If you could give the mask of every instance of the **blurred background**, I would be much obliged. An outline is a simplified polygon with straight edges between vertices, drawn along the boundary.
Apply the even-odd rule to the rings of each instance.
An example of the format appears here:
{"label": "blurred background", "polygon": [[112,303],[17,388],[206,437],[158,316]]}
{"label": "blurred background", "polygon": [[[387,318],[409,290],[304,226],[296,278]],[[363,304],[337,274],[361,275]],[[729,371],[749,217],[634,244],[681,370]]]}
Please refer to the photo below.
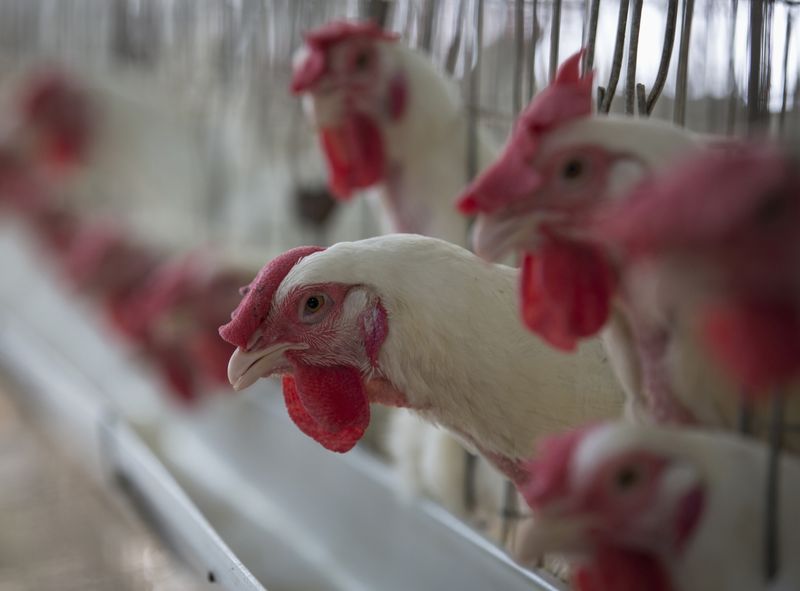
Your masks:
{"label": "blurred background", "polygon": [[[67,87],[69,126],[79,120],[86,145],[63,147],[57,162],[37,166],[32,194],[47,193],[47,204],[19,217],[16,207],[4,206],[0,230],[2,403],[0,407],[0,589],[190,589],[219,584],[227,588],[312,589],[477,588],[468,567],[457,575],[440,565],[472,560],[492,589],[554,588],[555,578],[512,567],[494,536],[456,519],[429,501],[396,498],[389,491],[400,488],[376,444],[347,458],[329,457],[295,433],[282,415],[274,383],[234,396],[222,380],[205,377],[198,385],[189,360],[214,348],[186,326],[199,292],[187,287],[150,340],[164,346],[154,360],[133,326],[115,326],[115,308],[165,261],[172,263],[164,274],[202,268],[194,284],[221,286],[200,298],[223,297],[228,314],[238,299],[236,292],[268,259],[293,246],[361,239],[382,232],[366,200],[336,201],[330,193],[325,162],[299,100],[289,92],[293,56],[306,30],[335,19],[373,19],[425,54],[458,87],[472,128],[481,125],[500,143],[529,99],[549,82],[561,60],[588,43],[598,85],[606,89],[601,111],[641,113],[629,89],[661,87],[650,114],[705,134],[743,135],[756,124],[776,135],[800,133],[800,5],[790,0],[394,0],[0,0],[0,166],[13,171],[18,159],[42,148],[23,128],[52,85]],[[188,361],[164,345],[174,333],[197,344]],[[639,27],[634,79],[627,78],[631,42],[625,24]],[[330,521],[336,512],[349,515],[348,523]],[[672,42],[671,59],[662,65],[662,52]],[[462,148],[465,162],[472,158],[470,141]],[[209,326],[225,322],[209,311]]]}

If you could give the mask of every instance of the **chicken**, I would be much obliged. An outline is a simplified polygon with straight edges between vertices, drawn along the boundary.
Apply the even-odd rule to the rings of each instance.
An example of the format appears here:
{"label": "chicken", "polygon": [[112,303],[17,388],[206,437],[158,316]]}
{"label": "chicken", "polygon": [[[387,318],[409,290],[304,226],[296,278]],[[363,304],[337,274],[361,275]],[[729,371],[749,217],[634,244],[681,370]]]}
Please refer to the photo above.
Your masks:
{"label": "chicken", "polygon": [[[332,192],[341,199],[350,198],[355,191],[380,186],[379,214],[388,213],[386,229],[395,232],[411,232],[433,236],[461,245],[466,244],[468,221],[454,214],[451,202],[470,179],[467,167],[468,123],[466,111],[455,85],[441,74],[424,55],[401,44],[396,36],[371,23],[333,22],[306,33],[305,45],[296,53],[291,91],[303,96],[308,116],[319,131],[320,143],[326,155]],[[484,131],[478,130],[477,169],[483,169],[497,152]]]}
{"label": "chicken", "polygon": [[674,365],[675,357],[690,356],[691,348],[680,348],[683,323],[661,308],[645,309],[639,304],[639,291],[650,285],[647,280],[631,285],[606,248],[587,237],[583,223],[604,203],[625,197],[637,183],[686,155],[710,150],[691,133],[663,122],[644,119],[592,116],[592,73],[580,76],[581,51],[565,61],[552,84],[536,96],[520,118],[502,156],[463,193],[457,205],[466,214],[481,213],[476,223],[474,239],[478,254],[493,260],[512,249],[523,250],[521,293],[523,318],[527,326],[556,348],[571,350],[579,340],[601,332],[612,362],[628,396],[627,412],[638,418],[663,422],[723,424],[717,408],[692,393],[706,383],[704,375],[684,380],[680,362]]}
{"label": "chicken", "polygon": [[127,231],[111,221],[105,220],[82,221],[77,220],[68,247],[62,255],[65,276],[71,284],[92,296],[99,299],[112,326],[124,334],[127,334],[126,303],[131,292],[136,289],[157,266],[158,260],[156,253],[131,239]]}
{"label": "chicken", "polygon": [[750,394],[761,395],[798,377],[800,370],[800,282],[797,263],[800,258],[800,238],[796,232],[800,219],[800,178],[796,163],[772,145],[755,143],[684,162],[636,190],[624,204],[610,206],[599,218],[598,233],[634,267],[656,265],[664,275],[661,297],[697,320],[698,330],[719,366]]}
{"label": "chicken", "polygon": [[233,351],[232,347],[220,339],[217,330],[219,324],[228,320],[230,310],[239,301],[239,286],[248,283],[241,272],[216,265],[193,253],[164,263],[149,275],[140,287],[132,291],[120,307],[119,324],[127,335],[145,349],[149,359],[159,367],[166,382],[179,401],[187,403],[196,402],[205,389],[227,383],[227,362]]}
{"label": "chicken", "polygon": [[[467,222],[452,209],[452,201],[471,176],[467,168],[467,114],[456,87],[437,70],[426,56],[405,46],[395,36],[370,23],[334,22],[307,33],[305,45],[297,52],[291,91],[303,95],[309,117],[319,129],[320,142],[327,159],[332,192],[341,199],[348,199],[361,189],[376,188],[371,198],[386,232],[412,232],[440,238],[465,247],[468,241]],[[469,460],[458,443],[434,427],[420,421],[398,409],[390,415],[385,445],[409,488],[427,493],[458,514],[465,514],[463,486]],[[497,151],[482,130],[477,131],[479,169],[487,165]],[[487,489],[503,488],[489,482]]]}
{"label": "chicken", "polygon": [[[284,373],[283,388],[289,414],[301,430],[329,449],[343,453],[357,444],[370,420],[369,402],[409,408],[430,422],[444,426],[480,452],[512,480],[524,481],[519,462],[531,455],[536,437],[591,417],[615,416],[620,410],[622,398],[596,343],[587,343],[576,358],[552,351],[526,332],[517,320],[515,290],[518,274],[514,268],[485,264],[466,250],[437,239],[413,235],[389,235],[327,247],[300,247],[286,252],[267,264],[252,282],[230,322],[219,330],[224,339],[237,347],[228,366],[229,379],[237,391],[247,387],[263,376]],[[599,395],[588,399],[581,395],[591,384]]]}
{"label": "chicken", "polygon": [[95,107],[89,95],[81,83],[65,72],[53,69],[35,71],[24,83],[20,94],[19,107],[22,124],[20,131],[25,137],[24,142],[30,144],[37,163],[48,172],[58,174],[71,172],[85,163],[90,153],[95,135]]}
{"label": "chicken", "polygon": [[83,164],[88,153],[93,133],[90,103],[78,84],[72,82],[67,74],[51,69],[36,71],[21,81],[14,111],[7,114],[9,125],[0,143],[0,202],[31,221],[37,216],[47,217],[45,210],[52,207],[52,192],[66,175],[73,172]]}
{"label": "chicken", "polygon": [[794,456],[780,458],[779,572],[772,582],[765,581],[762,558],[765,483],[768,461],[767,448],[759,443],[732,435],[689,429],[654,428],[623,423],[597,424],[542,440],[538,457],[528,466],[533,478],[521,488],[536,517],[517,538],[516,555],[524,563],[544,552],[558,552],[572,557],[574,586],[580,591],[725,591],[788,590],[800,587],[800,566],[795,559],[800,543],[800,531],[794,525],[800,517],[796,492],[800,484],[800,464]]}

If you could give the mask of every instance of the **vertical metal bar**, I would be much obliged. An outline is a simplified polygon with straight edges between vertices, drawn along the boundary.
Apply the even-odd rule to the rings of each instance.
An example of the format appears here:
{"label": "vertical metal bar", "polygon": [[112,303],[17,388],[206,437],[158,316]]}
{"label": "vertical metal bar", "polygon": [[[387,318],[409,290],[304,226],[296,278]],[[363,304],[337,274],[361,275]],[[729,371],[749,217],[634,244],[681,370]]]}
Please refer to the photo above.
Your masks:
{"label": "vertical metal bar", "polygon": [[753,432],[753,407],[747,399],[745,392],[742,397],[742,400],[739,406],[737,420],[737,428],[740,433],[744,435],[751,435]]}
{"label": "vertical metal bar", "polygon": [[764,6],[761,59],[759,92],[760,102],[759,110],[762,119],[768,120],[769,116],[769,102],[771,91],[772,69],[773,63],[772,54],[773,44],[774,2],[766,2]]}
{"label": "vertical metal bar", "polygon": [[532,18],[531,39],[531,46],[528,55],[528,88],[527,97],[529,101],[535,93],[536,86],[535,82],[535,68],[536,50],[539,33],[538,14],[538,0],[533,0],[531,18]]}
{"label": "vertical metal bar", "polygon": [[559,49],[560,39],[561,17],[562,0],[552,0],[552,13],[550,39],[549,81],[552,82],[555,77],[559,62]]}
{"label": "vertical metal bar", "polygon": [[750,48],[747,97],[747,113],[748,131],[752,131],[761,116],[760,102],[761,62],[763,27],[763,0],[751,0],[750,11]]}
{"label": "vertical metal bar", "polygon": [[446,72],[451,75],[454,73],[458,57],[458,53],[460,48],[464,27],[464,20],[466,0],[459,0],[459,3],[456,18],[455,34],[448,49],[445,66]]}
{"label": "vertical metal bar", "polygon": [[665,84],[668,73],[674,47],[674,43],[677,20],[678,4],[678,0],[669,0],[665,33],[660,62],[656,78],[649,94],[646,100],[646,114],[650,115],[652,112]]}
{"label": "vertical metal bar", "polygon": [[385,26],[388,15],[389,9],[391,5],[389,0],[362,0],[361,3],[360,13],[364,15],[364,18],[371,20],[382,27]]}
{"label": "vertical metal bar", "polygon": [[467,514],[471,514],[475,510],[477,503],[477,499],[475,483],[478,457],[464,449],[464,459],[465,463],[464,478],[464,506]]}
{"label": "vertical metal bar", "polygon": [[673,116],[673,121],[677,124],[682,126],[685,124],[688,70],[688,58],[691,36],[691,28],[694,10],[694,0],[684,0],[681,29],[681,37],[678,62],[675,105]]}
{"label": "vertical metal bar", "polygon": [[633,11],[631,21],[628,49],[628,59],[626,77],[625,108],[626,114],[634,115],[635,95],[636,91],[635,86],[639,34],[643,4],[643,0],[629,0],[633,6]]}
{"label": "vertical metal bar", "polygon": [[620,0],[615,46],[612,62],[612,68],[607,88],[599,87],[598,92],[599,112],[608,113],[615,93],[618,82],[622,64],[628,9],[628,2],[625,0]]}
{"label": "vertical metal bar", "polygon": [[778,390],[773,397],[769,428],[769,451],[765,500],[764,559],[764,572],[767,582],[771,581],[777,573],[779,568],[779,542],[778,538],[779,504],[780,459],[781,453],[784,418],[784,407],[785,399],[784,392]]}
{"label": "vertical metal bar", "polygon": [[501,543],[505,545],[512,530],[511,526],[519,517],[518,500],[516,488],[511,481],[505,481],[504,496],[501,520],[501,528],[500,537]]}
{"label": "vertical metal bar", "polygon": [[515,14],[514,23],[515,27],[514,40],[515,44],[514,67],[512,109],[513,116],[515,121],[521,109],[522,96],[523,61],[524,59],[524,0],[515,0]]}
{"label": "vertical metal bar", "polygon": [[728,48],[729,61],[728,68],[728,77],[731,89],[728,101],[728,107],[726,131],[727,135],[732,135],[735,128],[738,97],[738,89],[735,74],[735,53],[736,25],[738,17],[738,0],[732,0],[731,17],[731,25],[730,38]]}
{"label": "vertical metal bar", "polygon": [[791,39],[791,34],[793,22],[793,16],[789,6],[787,9],[787,22],[785,34],[785,44],[783,60],[783,82],[781,108],[779,119],[779,133],[783,135],[785,128],[785,118],[787,110],[788,92],[788,65],[789,51]]}
{"label": "vertical metal bar", "polygon": [[418,46],[427,53],[431,51],[433,35],[433,25],[435,9],[438,3],[431,0],[424,0],[422,8],[421,20],[419,24],[420,28]]}
{"label": "vertical metal bar", "polygon": [[467,174],[470,179],[476,175],[478,166],[477,157],[478,148],[477,141],[477,131],[480,96],[480,83],[482,59],[484,0],[476,0],[476,8],[477,12],[472,47],[475,64],[470,74],[468,91],[469,97],[467,155]]}
{"label": "vertical metal bar", "polygon": [[586,46],[586,55],[584,61],[584,73],[591,70],[593,67],[594,63],[596,40],[599,12],[600,0],[593,0],[590,7],[588,31]]}

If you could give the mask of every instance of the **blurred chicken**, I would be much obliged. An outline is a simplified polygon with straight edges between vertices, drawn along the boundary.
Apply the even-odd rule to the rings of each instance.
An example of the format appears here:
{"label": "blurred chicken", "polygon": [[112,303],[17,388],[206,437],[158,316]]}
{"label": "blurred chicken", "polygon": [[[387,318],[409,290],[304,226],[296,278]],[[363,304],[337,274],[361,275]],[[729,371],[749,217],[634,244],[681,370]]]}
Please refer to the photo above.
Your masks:
{"label": "blurred chicken", "polygon": [[516,555],[525,564],[544,552],[556,552],[569,556],[574,564],[573,579],[577,591],[726,591],[787,590],[800,588],[800,566],[795,558],[800,547],[800,531],[794,525],[800,517],[796,491],[800,485],[800,465],[795,458],[783,457],[780,461],[779,571],[774,581],[766,582],[762,562],[763,529],[768,452],[761,444],[731,435],[691,430],[674,430],[610,422],[543,439],[538,456],[530,466],[531,480],[520,489],[535,512],[535,519],[517,536]]}
{"label": "blurred chicken", "polygon": [[96,136],[95,106],[83,82],[66,72],[56,69],[44,69],[35,72],[23,82],[19,100],[19,107],[22,122],[18,132],[24,136],[23,142],[27,143],[37,165],[49,172],[58,175],[73,171],[86,163],[90,155]]}
{"label": "blurred chicken", "polygon": [[[468,222],[454,211],[451,202],[471,177],[467,167],[467,116],[457,88],[425,56],[399,42],[398,37],[371,23],[333,22],[307,33],[304,46],[296,53],[292,91],[303,96],[307,114],[318,130],[329,168],[331,190],[341,199],[350,199],[360,189],[377,188],[370,201],[383,221],[384,232],[411,232],[436,237],[466,247]],[[459,514],[465,514],[464,485],[468,459],[457,442],[435,428],[398,409],[389,418],[386,445],[405,482],[413,489],[420,489]],[[478,167],[486,166],[496,151],[479,130]]]}
{"label": "blurred chicken", "polygon": [[77,225],[63,260],[65,277],[77,288],[100,300],[107,317],[116,329],[126,333],[126,302],[131,293],[139,287],[157,266],[159,257],[156,253],[135,241],[127,230],[109,220],[81,221]]}
{"label": "blurred chicken", "polygon": [[[386,229],[397,232],[413,232],[434,236],[463,246],[467,239],[467,220],[453,214],[452,201],[469,180],[467,167],[468,123],[466,110],[455,85],[444,77],[424,55],[403,45],[396,36],[370,23],[332,22],[306,34],[306,43],[295,56],[292,92],[303,95],[308,116],[319,131],[321,144],[327,158],[331,189],[342,200],[361,189],[380,186],[380,214],[388,214]],[[478,131],[478,170],[490,162],[497,151],[483,132]]]}
{"label": "blurred chicken", "polygon": [[663,306],[669,306],[696,320],[698,330],[718,364],[749,394],[762,395],[797,378],[800,373],[800,243],[800,176],[797,163],[774,146],[754,143],[686,161],[637,189],[623,204],[610,206],[600,217],[599,232],[612,248],[626,253],[622,257],[644,262],[629,262],[631,273],[647,272],[656,267],[662,289],[655,294]]}
{"label": "blurred chicken", "polygon": [[[253,282],[229,324],[220,329],[221,336],[238,348],[229,362],[229,378],[235,389],[243,389],[265,375],[284,374],[284,394],[291,417],[302,431],[333,451],[346,452],[361,438],[370,420],[369,402],[409,408],[427,420],[450,429],[517,483],[525,478],[518,462],[532,454],[536,436],[594,417],[618,415],[622,397],[596,343],[587,343],[576,358],[552,351],[527,334],[517,319],[515,293],[518,271],[504,266],[486,264],[464,249],[436,239],[412,235],[390,235],[329,247],[301,247],[287,252],[267,264]],[[592,398],[582,398],[588,386],[600,394]]]}
{"label": "blurred chicken", "polygon": [[128,295],[119,315],[119,324],[125,333],[144,348],[149,358],[160,367],[165,380],[180,401],[188,403],[195,402],[205,390],[227,383],[227,362],[234,349],[218,337],[219,324],[228,320],[231,308],[236,306],[240,298],[239,289],[250,278],[235,270],[224,268],[196,254],[191,254],[162,264],[145,279],[140,287]]}
{"label": "blurred chicken", "polygon": [[[70,174],[78,170],[87,158],[93,134],[90,103],[78,84],[63,72],[49,68],[35,71],[18,82],[11,111],[5,114],[7,127],[0,143],[0,204],[24,216],[38,231],[59,233],[61,226],[49,228],[50,223],[61,217],[63,207],[54,202],[54,194],[58,192],[60,183]],[[56,235],[52,240],[59,241]]]}
{"label": "blurred chicken", "polygon": [[690,153],[703,154],[709,149],[689,132],[665,123],[644,119],[592,116],[592,74],[580,76],[581,51],[564,62],[554,82],[534,99],[521,117],[501,158],[469,187],[458,203],[463,213],[481,213],[475,228],[476,250],[483,256],[492,260],[512,249],[524,251],[522,278],[522,314],[527,325],[555,347],[570,351],[580,339],[602,332],[612,362],[629,397],[628,412],[640,419],[725,426],[732,417],[723,416],[711,397],[698,395],[718,377],[702,373],[702,368],[686,369],[693,362],[696,348],[683,340],[684,319],[663,308],[642,306],[642,291],[652,285],[650,278],[630,278],[610,256],[609,250],[588,238],[583,224],[603,204],[626,196],[637,183]]}

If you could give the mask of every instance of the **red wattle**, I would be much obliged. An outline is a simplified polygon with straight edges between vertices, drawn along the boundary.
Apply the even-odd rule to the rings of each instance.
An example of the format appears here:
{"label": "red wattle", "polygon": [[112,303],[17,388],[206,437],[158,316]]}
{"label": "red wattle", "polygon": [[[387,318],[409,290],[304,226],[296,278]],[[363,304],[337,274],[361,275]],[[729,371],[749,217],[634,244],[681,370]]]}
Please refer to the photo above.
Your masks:
{"label": "red wattle", "polygon": [[325,128],[320,133],[321,144],[326,155],[330,178],[330,188],[336,197],[343,199],[349,198],[355,190],[368,187],[378,183],[384,176],[385,158],[380,130],[370,117],[362,114],[354,113],[347,117],[341,126]]}
{"label": "red wattle", "polygon": [[286,406],[290,416],[299,429],[329,450],[342,453],[350,450],[361,438],[369,423],[370,417],[369,405],[360,374],[357,369],[346,367],[313,367],[297,364],[295,368],[295,376],[283,376],[283,389]]}
{"label": "red wattle", "polygon": [[602,546],[596,550],[591,562],[582,565],[573,571],[573,585],[577,591],[675,591],[666,571],[655,557],[630,550],[608,546]]}
{"label": "red wattle", "polygon": [[702,334],[717,362],[740,383],[750,397],[764,397],[772,394],[772,387],[780,385],[797,376],[800,371],[800,315],[792,302],[734,300],[714,303],[703,317]]}
{"label": "red wattle", "polygon": [[586,244],[549,238],[536,253],[525,252],[522,265],[521,286],[522,313],[525,324],[549,343],[562,350],[574,350],[578,340],[594,335],[605,325],[610,313],[615,281],[610,265],[600,249]]}

